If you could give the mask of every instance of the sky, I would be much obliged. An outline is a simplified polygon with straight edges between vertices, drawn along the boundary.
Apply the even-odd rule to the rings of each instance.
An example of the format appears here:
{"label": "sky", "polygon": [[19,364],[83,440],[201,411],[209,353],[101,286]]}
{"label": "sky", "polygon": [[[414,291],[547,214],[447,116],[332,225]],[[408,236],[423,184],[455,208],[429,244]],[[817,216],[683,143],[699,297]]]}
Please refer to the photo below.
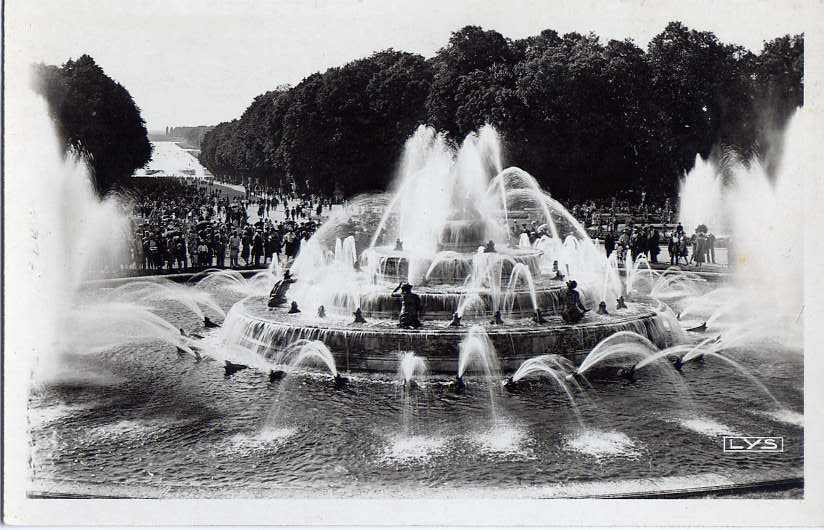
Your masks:
{"label": "sky", "polygon": [[543,30],[594,32],[604,40],[630,38],[643,47],[672,20],[679,20],[692,29],[712,30],[722,41],[739,44],[759,52],[764,41],[789,33],[802,33],[811,20],[804,2],[776,1],[615,1],[611,2],[514,0],[462,1],[319,0],[254,2],[247,0],[39,0],[35,1],[13,0],[6,2],[6,54],[12,61],[59,64],[85,53],[91,55],[108,75],[124,85],[134,97],[150,130],[163,130],[165,126],[213,124],[238,117],[255,96],[284,83],[295,85],[308,75],[390,47],[430,56],[447,43],[451,32],[471,24],[493,29],[512,39],[536,34]]}

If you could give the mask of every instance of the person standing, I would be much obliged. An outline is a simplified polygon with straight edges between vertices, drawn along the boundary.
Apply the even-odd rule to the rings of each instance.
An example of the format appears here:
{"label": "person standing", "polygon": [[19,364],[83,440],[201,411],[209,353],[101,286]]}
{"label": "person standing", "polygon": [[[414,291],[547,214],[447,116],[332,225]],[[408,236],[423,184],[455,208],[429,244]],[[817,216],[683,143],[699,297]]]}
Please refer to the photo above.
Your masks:
{"label": "person standing", "polygon": [[268,225],[267,225],[264,230],[262,237],[263,245],[263,266],[266,267],[272,254],[272,250],[271,235]]}
{"label": "person standing", "polygon": [[282,250],[282,240],[279,231],[273,231],[271,235],[272,255],[272,259],[280,263],[281,256]]}
{"label": "person standing", "polygon": [[182,237],[178,237],[176,244],[176,248],[177,258],[180,264],[182,270],[188,269],[188,264],[186,248],[185,239]]}
{"label": "person standing", "polygon": [[252,245],[252,249],[253,261],[256,267],[260,265],[260,259],[264,254],[263,243],[263,239],[260,231],[258,230],[255,234],[253,238]]}
{"label": "person standing", "polygon": [[230,268],[239,268],[238,258],[242,241],[235,230],[229,240]]}
{"label": "person standing", "polygon": [[224,231],[220,231],[217,235],[215,239],[215,252],[217,261],[216,265],[221,268],[225,268],[225,263],[226,251],[227,239]]}
{"label": "person standing", "polygon": [[693,260],[698,268],[701,269],[706,257],[706,244],[705,246],[706,239],[703,233],[697,233],[695,237],[693,245]]}
{"label": "person standing", "polygon": [[252,237],[248,230],[244,230],[242,238],[242,245],[241,256],[244,261],[244,266],[249,266],[250,262],[250,258],[252,242]]}
{"label": "person standing", "polygon": [[648,251],[648,231],[646,227],[641,227],[637,229],[637,234],[635,242],[635,247],[633,253],[633,257],[636,258],[642,255],[646,255]]}
{"label": "person standing", "polygon": [[148,270],[152,268],[152,260],[150,252],[150,238],[144,236],[142,241],[143,267],[144,270]]}
{"label": "person standing", "polygon": [[679,258],[684,258],[684,264],[688,265],[689,261],[688,260],[688,241],[685,235],[682,230],[679,236],[679,245],[678,243],[679,251]]}
{"label": "person standing", "polygon": [[197,248],[199,243],[199,239],[196,233],[192,233],[188,239],[188,248],[191,264],[193,268],[197,268],[199,266],[198,253]]}
{"label": "person standing", "polygon": [[661,236],[657,228],[653,228],[652,233],[649,244],[650,250],[650,256],[652,263],[658,263],[658,256],[660,252]]}
{"label": "person standing", "polygon": [[198,243],[197,250],[199,267],[203,268],[209,266],[208,258],[209,248],[206,243],[206,238],[201,238]]}
{"label": "person standing", "polygon": [[293,231],[289,230],[286,234],[284,238],[284,243],[285,251],[287,259],[292,258],[295,254],[295,245],[296,237]]}
{"label": "person standing", "polygon": [[158,237],[151,235],[148,241],[148,250],[149,262],[152,268],[154,269],[158,267],[158,259],[159,245],[157,241]]}
{"label": "person standing", "polygon": [[707,250],[708,262],[714,264],[716,263],[715,252],[715,247],[716,237],[711,231],[707,236],[707,242],[706,240]]}
{"label": "person standing", "polygon": [[608,258],[614,251],[616,243],[614,232],[609,228],[605,236],[604,241],[605,252]]}

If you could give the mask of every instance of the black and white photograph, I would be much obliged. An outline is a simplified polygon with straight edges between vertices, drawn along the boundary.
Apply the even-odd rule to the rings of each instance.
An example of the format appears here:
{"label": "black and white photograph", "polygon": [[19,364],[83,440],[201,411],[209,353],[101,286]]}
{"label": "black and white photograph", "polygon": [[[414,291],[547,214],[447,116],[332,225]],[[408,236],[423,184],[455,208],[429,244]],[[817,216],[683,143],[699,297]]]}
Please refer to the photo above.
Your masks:
{"label": "black and white photograph", "polygon": [[495,524],[824,524],[820,486],[822,377],[820,335],[821,235],[821,18],[816,4],[788,2],[312,1],[10,1],[4,5],[3,151],[4,519],[9,524]]}

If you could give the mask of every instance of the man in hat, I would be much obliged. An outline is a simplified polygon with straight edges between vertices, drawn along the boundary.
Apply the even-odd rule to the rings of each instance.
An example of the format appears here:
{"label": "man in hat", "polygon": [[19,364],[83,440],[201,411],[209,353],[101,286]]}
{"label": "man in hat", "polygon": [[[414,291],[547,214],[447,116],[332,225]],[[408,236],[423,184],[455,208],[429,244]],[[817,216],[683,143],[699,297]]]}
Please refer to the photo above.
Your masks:
{"label": "man in hat", "polygon": [[[401,298],[402,302],[398,327],[416,329],[422,326],[419,320],[419,314],[422,308],[422,303],[420,297],[416,294],[412,292],[412,285],[401,281],[391,294],[392,298]],[[402,292],[398,293],[399,289]]]}

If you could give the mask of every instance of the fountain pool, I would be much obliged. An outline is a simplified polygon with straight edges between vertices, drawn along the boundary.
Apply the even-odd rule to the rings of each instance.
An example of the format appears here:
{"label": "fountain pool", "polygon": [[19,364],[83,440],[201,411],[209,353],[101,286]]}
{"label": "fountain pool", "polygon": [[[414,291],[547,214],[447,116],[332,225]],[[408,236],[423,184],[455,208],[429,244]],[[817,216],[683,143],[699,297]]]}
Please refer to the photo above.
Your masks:
{"label": "fountain pool", "polygon": [[[337,389],[323,363],[303,366],[277,382],[269,382],[266,369],[245,369],[227,378],[221,361],[207,358],[199,362],[159,340],[138,344],[126,344],[93,354],[66,356],[60,376],[32,391],[29,402],[29,428],[32,442],[31,493],[166,497],[403,496],[461,496],[472,490],[495,496],[579,496],[662,489],[710,487],[800,476],[803,460],[803,396],[797,380],[802,371],[802,358],[775,345],[766,349],[738,348],[728,353],[759,378],[782,403],[780,408],[735,368],[709,356],[702,362],[687,362],[675,380],[659,362],[639,370],[633,382],[596,366],[581,387],[569,384],[569,397],[556,380],[533,375],[521,380],[516,391],[505,390],[499,383],[514,371],[503,367],[491,382],[480,368],[468,367],[463,391],[453,389],[449,377],[408,368],[417,385],[406,390],[399,374],[404,356],[393,353],[394,372],[368,373],[344,371],[349,384]],[[769,455],[722,453],[720,435],[753,433],[785,436],[785,453]],[[199,317],[179,306],[169,306],[156,312],[190,332],[203,332],[206,340],[217,338],[221,330],[203,331]],[[227,312],[238,300],[238,295],[224,292],[214,296]],[[495,394],[495,420],[490,413],[490,391]]]}

